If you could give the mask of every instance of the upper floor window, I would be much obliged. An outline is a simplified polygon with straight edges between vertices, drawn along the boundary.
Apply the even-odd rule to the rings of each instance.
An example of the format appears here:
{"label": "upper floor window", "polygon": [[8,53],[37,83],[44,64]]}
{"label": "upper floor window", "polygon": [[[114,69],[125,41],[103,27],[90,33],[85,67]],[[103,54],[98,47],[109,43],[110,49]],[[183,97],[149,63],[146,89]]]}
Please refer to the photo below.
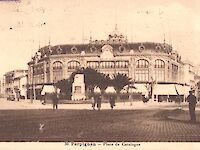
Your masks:
{"label": "upper floor window", "polygon": [[62,62],[58,61],[57,61],[53,63],[53,70],[57,70],[62,69]]}
{"label": "upper floor window", "polygon": [[177,73],[178,71],[178,66],[174,64],[172,64],[172,72]]}
{"label": "upper floor window", "polygon": [[141,59],[137,61],[136,64],[136,68],[149,68],[149,62],[148,61],[144,59]]}
{"label": "upper floor window", "polygon": [[77,61],[71,61],[67,63],[67,65],[68,69],[78,69],[80,67],[80,63]]}
{"label": "upper floor window", "polygon": [[53,82],[56,82],[63,79],[63,72],[62,67],[63,69],[62,65],[63,66],[62,62],[58,61],[57,61],[53,63]]}
{"label": "upper floor window", "polygon": [[154,75],[154,79],[157,81],[165,81],[165,62],[163,60],[158,59],[154,61],[156,62],[155,63],[154,68],[155,66],[153,77]]}
{"label": "upper floor window", "polygon": [[155,64],[154,67],[157,68],[165,68],[165,64],[163,60],[157,59],[159,60],[155,60]]}
{"label": "upper floor window", "polygon": [[100,63],[100,68],[114,68],[115,65],[114,62],[110,61],[103,61],[101,62]]}
{"label": "upper floor window", "polygon": [[99,66],[99,65],[98,61],[88,61],[87,63],[87,67],[94,68],[98,68]]}
{"label": "upper floor window", "polygon": [[135,79],[137,81],[148,81],[149,79],[149,62],[148,61],[144,59],[141,59],[137,61],[136,64]]}
{"label": "upper floor window", "polygon": [[127,62],[129,61],[116,61],[115,67],[118,68],[128,68],[129,63]]}
{"label": "upper floor window", "polygon": [[40,65],[35,65],[33,68],[33,74],[35,75],[39,74],[43,74],[44,72],[44,68],[43,64],[38,64]]}

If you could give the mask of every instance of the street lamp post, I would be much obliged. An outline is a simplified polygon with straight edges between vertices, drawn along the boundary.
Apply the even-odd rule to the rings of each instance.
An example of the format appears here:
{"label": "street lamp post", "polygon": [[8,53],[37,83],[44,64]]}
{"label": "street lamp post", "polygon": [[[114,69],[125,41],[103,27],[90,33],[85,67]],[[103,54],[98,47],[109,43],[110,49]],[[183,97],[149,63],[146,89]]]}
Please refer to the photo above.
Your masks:
{"label": "street lamp post", "polygon": [[31,103],[33,103],[33,77],[34,79],[33,75],[34,71],[33,72],[33,68],[32,66],[31,75],[31,84],[30,97]]}
{"label": "street lamp post", "polygon": [[32,83],[31,87],[32,85],[31,97],[30,95],[31,99],[31,103],[33,103],[33,100],[36,100],[36,96],[35,87],[34,72],[34,66],[32,66]]}
{"label": "street lamp post", "polygon": [[36,99],[36,95],[35,82],[34,77],[33,80],[33,97],[35,101]]}

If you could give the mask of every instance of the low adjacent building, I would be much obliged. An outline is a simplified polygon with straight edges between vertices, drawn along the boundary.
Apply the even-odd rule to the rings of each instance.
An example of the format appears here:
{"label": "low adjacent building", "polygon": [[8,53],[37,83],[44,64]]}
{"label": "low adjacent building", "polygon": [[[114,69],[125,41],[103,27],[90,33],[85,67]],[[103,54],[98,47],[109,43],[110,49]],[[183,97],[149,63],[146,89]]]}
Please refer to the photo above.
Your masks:
{"label": "low adjacent building", "polygon": [[4,78],[0,78],[0,98],[4,97],[5,95],[5,82]]}
{"label": "low adjacent building", "polygon": [[14,71],[10,71],[4,74],[5,82],[5,95],[6,97],[13,96],[16,98],[14,99],[22,98],[26,98],[27,94],[27,70],[12,70]]}

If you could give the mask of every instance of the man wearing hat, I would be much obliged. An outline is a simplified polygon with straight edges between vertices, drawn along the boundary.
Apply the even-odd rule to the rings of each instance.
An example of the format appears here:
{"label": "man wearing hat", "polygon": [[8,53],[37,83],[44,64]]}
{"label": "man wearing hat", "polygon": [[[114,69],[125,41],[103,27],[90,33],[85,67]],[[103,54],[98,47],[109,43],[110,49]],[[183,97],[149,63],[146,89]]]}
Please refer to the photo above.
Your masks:
{"label": "man wearing hat", "polygon": [[61,91],[59,90],[55,87],[54,86],[55,89],[53,90],[55,90],[52,94],[53,108],[53,110],[58,109],[58,99],[59,101],[58,97],[58,93]]}
{"label": "man wearing hat", "polygon": [[196,97],[192,94],[194,94],[194,90],[190,90],[189,93],[188,98],[187,96],[187,100],[189,103],[189,109],[191,121],[190,119],[191,122],[196,122],[196,117],[195,112],[196,102],[197,104],[196,99]]}

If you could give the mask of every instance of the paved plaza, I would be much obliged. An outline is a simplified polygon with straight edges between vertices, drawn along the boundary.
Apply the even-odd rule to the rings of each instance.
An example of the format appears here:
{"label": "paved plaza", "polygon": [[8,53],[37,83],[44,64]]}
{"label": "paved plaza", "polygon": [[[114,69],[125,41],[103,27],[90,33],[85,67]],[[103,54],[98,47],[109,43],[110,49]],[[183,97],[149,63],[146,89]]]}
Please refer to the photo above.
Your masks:
{"label": "paved plaza", "polygon": [[1,98],[0,103],[1,107],[0,114],[0,118],[1,122],[0,127],[0,141],[124,141],[147,142],[200,142],[200,113],[198,104],[197,106],[197,123],[189,123],[189,116],[187,107],[187,103],[181,105],[181,107],[177,104],[155,104],[139,102],[134,102],[131,106],[129,102],[123,103],[117,103],[115,110],[110,110],[108,103],[102,104],[102,111],[93,111],[90,104],[60,104],[58,110],[52,111],[52,104],[42,105],[38,100],[30,104],[30,100],[10,101]]}
{"label": "paved plaza", "polygon": [[[113,108],[119,110],[146,109],[157,109],[155,108],[170,109],[181,108],[185,110],[188,110],[188,103],[184,102],[186,103],[177,104],[179,103],[169,103],[165,102],[161,103],[153,102],[144,103],[141,101],[137,101],[131,102],[133,103],[126,101],[128,102],[117,102],[115,108]],[[32,101],[30,99],[26,100],[13,101],[9,101],[3,98],[1,98],[0,101],[0,106],[1,104],[0,110],[13,109],[52,109],[52,104],[48,104],[42,105],[40,100],[36,100]],[[77,104],[73,104],[60,104],[58,105],[59,109],[86,109],[90,110],[92,109],[91,104],[81,104],[83,103]],[[102,105],[101,109],[110,109],[110,107],[109,103],[102,103]],[[200,106],[195,109],[200,110]]]}

